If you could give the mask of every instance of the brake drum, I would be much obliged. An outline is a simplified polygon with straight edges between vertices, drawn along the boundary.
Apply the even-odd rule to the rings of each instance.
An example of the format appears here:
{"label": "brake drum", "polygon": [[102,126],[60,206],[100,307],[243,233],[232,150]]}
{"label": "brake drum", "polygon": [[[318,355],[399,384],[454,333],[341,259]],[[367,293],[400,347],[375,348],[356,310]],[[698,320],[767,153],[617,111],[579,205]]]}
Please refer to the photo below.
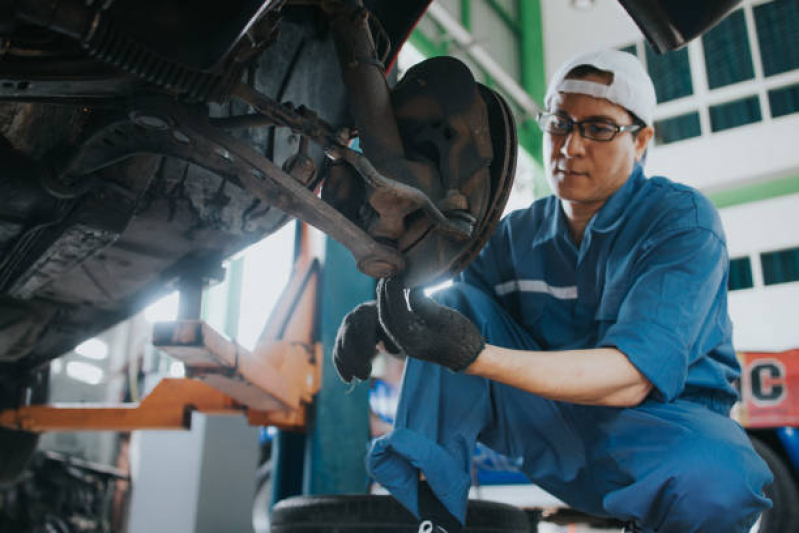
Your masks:
{"label": "brake drum", "polygon": [[459,60],[448,57],[431,58],[412,68],[392,92],[392,100],[407,159],[429,168],[429,180],[412,184],[425,192],[448,219],[471,229],[471,238],[458,241],[437,230],[428,218],[418,213],[406,216],[406,231],[397,243],[407,262],[403,277],[407,286],[427,285],[443,281],[461,270],[473,260],[491,235],[503,212],[513,183],[518,146],[514,119],[509,107],[501,95],[489,88],[476,82],[468,68]]}
{"label": "brake drum", "polygon": [[[448,56],[429,59],[411,68],[391,92],[391,102],[402,143],[404,158],[400,161],[375,161],[375,165],[398,186],[409,186],[421,191],[444,216],[449,224],[458,228],[465,238],[459,238],[441,228],[424,209],[394,194],[392,186],[369,188],[353,169],[342,163],[330,167],[321,196],[371,235],[377,242],[395,247],[401,252],[405,261],[402,277],[407,286],[431,285],[449,278],[462,269],[474,258],[490,236],[500,218],[512,187],[517,153],[517,141],[514,120],[508,105],[498,93],[476,82],[468,68],[459,60]],[[363,135],[379,136],[380,132],[362,132]]]}

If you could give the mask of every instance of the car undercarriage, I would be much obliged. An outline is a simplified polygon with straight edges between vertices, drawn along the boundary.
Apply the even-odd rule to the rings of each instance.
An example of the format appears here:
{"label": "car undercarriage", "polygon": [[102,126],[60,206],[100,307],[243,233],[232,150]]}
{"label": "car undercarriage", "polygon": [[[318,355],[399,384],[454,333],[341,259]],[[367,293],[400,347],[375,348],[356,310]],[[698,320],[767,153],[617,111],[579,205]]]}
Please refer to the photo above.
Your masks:
{"label": "car undercarriage", "polygon": [[[464,64],[452,58],[432,58],[413,68],[391,89],[385,79],[401,46],[430,0],[233,0],[227,3],[141,0],[0,0],[0,194],[0,409],[42,399],[47,363],[87,338],[140,311],[157,298],[182,286],[220,278],[222,261],[296,218],[315,226],[351,250],[359,269],[372,277],[402,276],[408,286],[430,283],[459,271],[478,253],[501,216],[513,180],[517,142],[513,115],[502,95],[476,82]],[[644,2],[621,2],[664,48],[679,46],[693,35],[675,33],[666,15]],[[0,456],[36,443],[32,435],[0,428]],[[729,11],[737,2],[719,2],[718,13]],[[9,478],[13,469],[0,464],[0,477]]]}

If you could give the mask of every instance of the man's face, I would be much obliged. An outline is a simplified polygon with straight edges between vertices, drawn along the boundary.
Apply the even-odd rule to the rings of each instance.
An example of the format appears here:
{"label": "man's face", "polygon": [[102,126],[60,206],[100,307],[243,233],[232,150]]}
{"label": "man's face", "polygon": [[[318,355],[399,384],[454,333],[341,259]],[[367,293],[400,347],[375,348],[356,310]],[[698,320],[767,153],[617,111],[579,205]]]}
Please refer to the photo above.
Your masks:
{"label": "man's face", "polygon": [[[598,141],[582,138],[576,125],[570,133],[564,137],[544,132],[544,149],[547,177],[554,194],[562,200],[575,203],[602,204],[625,183],[632,170],[634,163],[642,154],[651,135],[651,127],[641,131],[636,139],[630,132],[619,133],[612,141]],[[607,100],[582,94],[560,93],[553,98],[549,112],[562,114],[575,121],[599,119],[621,125],[632,125],[632,117],[625,109]]]}

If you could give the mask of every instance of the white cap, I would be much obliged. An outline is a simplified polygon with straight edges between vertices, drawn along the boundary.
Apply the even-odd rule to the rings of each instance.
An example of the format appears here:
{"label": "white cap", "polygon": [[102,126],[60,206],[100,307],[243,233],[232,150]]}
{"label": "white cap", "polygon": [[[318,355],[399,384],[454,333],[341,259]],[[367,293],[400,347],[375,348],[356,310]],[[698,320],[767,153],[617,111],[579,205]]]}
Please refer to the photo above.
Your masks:
{"label": "white cap", "polygon": [[[626,109],[651,126],[653,122],[653,115],[656,104],[655,90],[651,79],[638,59],[630,53],[609,49],[583,54],[573,57],[558,69],[551,81],[544,100],[545,106],[549,108],[553,97],[559,92],[584,94],[598,98],[603,98]],[[587,65],[613,74],[613,79],[610,85],[584,80],[566,78],[571,71],[582,65]]]}

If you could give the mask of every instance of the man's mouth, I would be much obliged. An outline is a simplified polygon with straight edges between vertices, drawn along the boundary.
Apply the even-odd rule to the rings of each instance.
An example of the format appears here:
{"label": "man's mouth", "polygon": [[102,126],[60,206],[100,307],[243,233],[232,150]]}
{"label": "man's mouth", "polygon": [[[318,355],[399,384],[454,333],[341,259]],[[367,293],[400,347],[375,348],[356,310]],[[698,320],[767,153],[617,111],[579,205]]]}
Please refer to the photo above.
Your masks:
{"label": "man's mouth", "polygon": [[580,172],[573,169],[565,168],[556,168],[556,172],[554,172],[558,174],[571,175],[587,175],[587,173],[585,172]]}

